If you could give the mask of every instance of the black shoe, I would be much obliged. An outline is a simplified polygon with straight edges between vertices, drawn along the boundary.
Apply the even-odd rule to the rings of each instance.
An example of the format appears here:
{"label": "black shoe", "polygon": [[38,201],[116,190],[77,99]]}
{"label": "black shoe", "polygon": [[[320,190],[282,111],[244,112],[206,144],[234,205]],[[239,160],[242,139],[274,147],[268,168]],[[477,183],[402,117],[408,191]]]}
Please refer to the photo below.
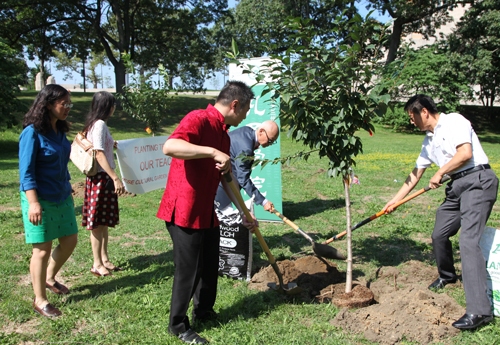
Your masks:
{"label": "black shoe", "polygon": [[196,313],[195,315],[194,311],[192,315],[193,321],[194,322],[205,322],[218,319],[219,315],[215,311],[211,310],[206,312],[199,314],[201,313]]}
{"label": "black shoe", "polygon": [[437,280],[436,280],[430,285],[428,287],[429,290],[438,290],[442,289],[448,284],[452,284],[456,282],[457,280],[457,278],[456,277],[452,279],[444,279],[439,277]]}
{"label": "black shoe", "polygon": [[189,329],[185,332],[181,333],[177,335],[180,340],[186,343],[191,344],[208,344],[208,343],[207,339],[201,337],[195,332],[191,329]]}
{"label": "black shoe", "polygon": [[468,314],[464,314],[461,318],[452,324],[453,327],[460,329],[473,329],[479,326],[479,325],[487,323],[493,320],[493,315],[480,315]]}

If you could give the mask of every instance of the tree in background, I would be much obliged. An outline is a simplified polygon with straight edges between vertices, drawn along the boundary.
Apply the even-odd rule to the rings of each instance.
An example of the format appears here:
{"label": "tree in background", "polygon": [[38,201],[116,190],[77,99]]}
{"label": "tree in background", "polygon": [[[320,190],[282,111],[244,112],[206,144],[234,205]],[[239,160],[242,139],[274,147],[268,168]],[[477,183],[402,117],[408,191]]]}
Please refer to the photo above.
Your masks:
{"label": "tree in background", "polygon": [[19,86],[25,83],[25,78],[28,69],[23,59],[20,51],[17,51],[9,47],[4,41],[0,39],[0,125],[5,125],[10,128],[13,125],[17,124],[16,120],[13,114],[14,112],[23,110],[21,103],[16,99],[16,94],[19,90],[18,84]]}
{"label": "tree in background", "polygon": [[[341,176],[344,184],[346,200],[348,250],[346,292],[352,291],[352,263],[349,183],[356,156],[362,152],[362,141],[356,134],[361,129],[373,131],[372,118],[385,112],[390,98],[383,88],[377,86],[375,76],[387,28],[374,21],[356,14],[350,19],[346,11],[337,16],[328,32],[323,32],[311,24],[311,19],[295,18],[287,24],[287,29],[294,33],[291,36],[292,45],[282,54],[272,54],[270,63],[264,66],[267,70],[267,89],[264,93],[271,92],[273,100],[281,102],[280,120],[282,124],[289,127],[288,135],[309,147],[311,151],[297,155],[307,158],[311,152],[318,151],[320,156],[328,159],[328,173],[330,177]],[[266,75],[256,75],[256,81],[266,80]],[[325,36],[332,37],[327,40],[318,39]],[[307,48],[301,43],[309,42]],[[293,158],[289,157],[284,159],[288,162]],[[249,69],[246,73],[252,73]]]}
{"label": "tree in background", "polygon": [[[63,79],[65,81],[72,78],[72,73],[76,73],[80,74],[83,67],[83,62],[80,58],[75,55],[71,57],[65,52],[55,51],[54,54],[54,60],[56,64],[56,69],[63,71],[66,73]],[[103,76],[100,75],[98,71],[99,66],[104,66],[108,65],[106,56],[103,52],[99,53],[91,52],[88,62],[84,67],[89,70],[88,78],[93,85],[94,89],[100,88],[98,84],[103,84],[105,80],[103,80]]]}
{"label": "tree in background", "polygon": [[[216,57],[217,45],[210,37],[209,23],[226,13],[224,1],[217,0],[215,1],[198,1],[194,7],[189,6],[182,8],[175,7],[175,1],[170,6],[166,1],[164,6],[157,8],[152,7],[143,13],[137,22],[136,44],[138,48],[133,56],[134,62],[146,70],[155,70],[160,62],[169,74],[170,88],[185,89],[196,91],[202,90],[205,77],[205,71],[214,69],[216,64]],[[177,76],[181,81],[174,86],[173,81]]]}
{"label": "tree in background", "polygon": [[158,131],[161,121],[167,117],[170,99],[168,86],[170,83],[168,74],[164,66],[160,64],[158,67],[159,73],[163,80],[163,85],[159,82],[152,81],[147,77],[141,75],[137,75],[135,67],[129,56],[125,54],[122,59],[126,64],[127,68],[127,72],[131,74],[132,80],[129,84],[124,86],[122,94],[117,94],[117,98],[120,102],[123,110],[133,117],[142,121],[146,122],[153,135]]}
{"label": "tree in background", "polygon": [[448,40],[449,48],[451,52],[449,58],[455,72],[465,72],[469,88],[474,90],[474,96],[482,102],[483,106],[488,107],[490,121],[494,119],[495,113],[493,110],[494,103],[500,94],[500,2],[493,0],[476,1],[466,13],[462,21],[457,24],[457,28]]}
{"label": "tree in background", "polygon": [[[335,15],[346,9],[346,16],[352,18],[358,9],[354,6],[355,1],[347,0],[240,0],[235,8],[230,10],[229,16],[223,17],[212,27],[211,39],[220,47],[217,53],[217,65],[215,70],[222,71],[226,68],[228,61],[226,53],[231,45],[232,38],[238,42],[239,53],[241,57],[259,57],[271,54],[282,54],[293,42],[291,36],[294,32],[286,24],[288,18],[300,18],[310,20],[310,25],[317,28],[322,40],[329,39]],[[302,43],[307,46],[307,41]]]}
{"label": "tree in background", "polygon": [[[408,48],[402,57],[385,66],[382,73],[386,86],[391,89],[391,99],[396,100],[407,99],[416,94],[429,94],[438,101],[439,111],[448,112],[458,111],[460,100],[472,99],[473,93],[467,82],[467,69],[456,69],[455,63],[450,58],[450,53],[445,40],[430,46],[417,49]],[[410,122],[407,115],[399,104],[395,103],[385,115],[376,121],[397,129],[402,129],[413,131],[418,131]],[[397,87],[392,87],[395,82]]]}
{"label": "tree in background", "polygon": [[[73,41],[81,36],[89,37],[105,51],[108,59],[114,68],[117,92],[121,92],[125,81],[125,64],[122,60],[122,53],[129,54],[132,60],[136,60],[147,68],[152,68],[162,61],[168,62],[167,69],[177,76],[183,77],[185,85],[192,86],[193,75],[197,77],[195,69],[201,66],[213,64],[214,54],[210,54],[210,47],[205,38],[209,25],[226,13],[227,0],[107,0],[39,0],[35,2],[28,0],[5,0],[0,6],[0,33],[9,39],[9,44],[22,44],[22,40],[41,29],[54,34],[49,52],[63,44],[68,51],[73,47],[78,51],[77,56],[85,61],[88,53]],[[39,35],[33,41],[34,46],[40,46],[41,40]],[[63,41],[55,42],[56,38]]]}
{"label": "tree in background", "polygon": [[1,38],[11,47],[27,53],[28,57],[32,60],[36,57],[39,62],[38,66],[44,82],[48,76],[46,72],[45,64],[53,57],[53,49],[56,47],[62,47],[63,38],[58,30],[58,26],[60,22],[59,16],[63,16],[66,10],[66,6],[58,2],[54,2],[47,6],[47,1],[32,1],[4,0],[0,6],[0,26]]}
{"label": "tree in background", "polygon": [[368,8],[373,8],[384,14],[389,14],[393,19],[392,31],[389,42],[389,46],[387,58],[387,65],[395,60],[401,44],[401,39],[404,34],[415,33],[420,33],[427,39],[435,34],[436,29],[453,19],[449,16],[448,11],[454,8],[460,3],[464,3],[464,1],[454,0],[416,0],[412,1],[404,0],[368,0],[369,4]]}

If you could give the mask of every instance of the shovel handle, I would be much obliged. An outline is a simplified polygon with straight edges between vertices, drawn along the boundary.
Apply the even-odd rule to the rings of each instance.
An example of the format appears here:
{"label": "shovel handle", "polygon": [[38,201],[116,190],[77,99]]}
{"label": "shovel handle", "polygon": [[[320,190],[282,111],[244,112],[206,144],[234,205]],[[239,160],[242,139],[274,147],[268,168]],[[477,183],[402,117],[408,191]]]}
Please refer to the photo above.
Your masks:
{"label": "shovel handle", "polygon": [[[240,192],[237,188],[230,174],[231,173],[225,173],[224,177],[232,191],[244,213],[248,221],[253,219],[241,196]],[[258,227],[254,227],[254,232],[269,261],[271,265],[275,265],[275,260],[259,230]]]}
{"label": "shovel handle", "polygon": [[314,242],[312,238],[307,234],[298,226],[286,217],[277,211],[276,209],[272,208],[271,212],[272,212],[278,216],[280,218],[288,225],[298,232],[308,240],[312,243]]}
{"label": "shovel handle", "polygon": [[[390,206],[391,208],[395,208],[422,194],[430,190],[430,186],[426,186],[426,187],[419,190],[396,203]],[[362,226],[383,215],[386,214],[386,211],[382,210],[374,215],[360,222],[350,229],[353,231]],[[347,230],[342,232],[322,243],[323,244],[327,244],[339,239],[347,234]],[[450,176],[446,175],[440,180],[441,184],[450,180]]]}

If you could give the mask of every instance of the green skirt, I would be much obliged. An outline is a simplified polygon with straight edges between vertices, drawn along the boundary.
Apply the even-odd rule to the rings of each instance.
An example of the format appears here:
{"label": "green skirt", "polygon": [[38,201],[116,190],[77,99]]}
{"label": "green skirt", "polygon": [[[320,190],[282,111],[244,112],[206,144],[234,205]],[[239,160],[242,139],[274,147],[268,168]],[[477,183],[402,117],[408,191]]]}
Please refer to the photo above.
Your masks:
{"label": "green skirt", "polygon": [[79,233],[76,221],[73,199],[71,195],[66,199],[59,203],[48,201],[38,197],[38,200],[42,208],[42,224],[37,226],[33,225],[29,220],[29,204],[25,192],[21,192],[21,206],[25,231],[25,237],[26,243],[42,243],[54,240],[54,239]]}

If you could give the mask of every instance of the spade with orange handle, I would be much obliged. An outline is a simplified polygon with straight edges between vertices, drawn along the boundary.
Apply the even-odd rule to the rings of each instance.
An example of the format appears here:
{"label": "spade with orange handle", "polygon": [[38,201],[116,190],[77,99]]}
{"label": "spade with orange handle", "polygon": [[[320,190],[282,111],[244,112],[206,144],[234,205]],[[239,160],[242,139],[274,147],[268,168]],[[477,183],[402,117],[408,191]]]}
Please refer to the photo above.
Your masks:
{"label": "spade with orange handle", "polygon": [[[395,208],[420,195],[430,190],[430,186],[425,186],[427,187],[421,189],[398,202],[390,206],[390,208]],[[360,222],[350,229],[353,231],[364,225],[381,216],[387,213],[386,211],[382,210],[374,215]],[[347,230],[341,233],[336,235],[321,244],[327,244],[339,239],[347,234]],[[441,184],[442,184],[450,179],[449,175],[445,175],[441,180]]]}

